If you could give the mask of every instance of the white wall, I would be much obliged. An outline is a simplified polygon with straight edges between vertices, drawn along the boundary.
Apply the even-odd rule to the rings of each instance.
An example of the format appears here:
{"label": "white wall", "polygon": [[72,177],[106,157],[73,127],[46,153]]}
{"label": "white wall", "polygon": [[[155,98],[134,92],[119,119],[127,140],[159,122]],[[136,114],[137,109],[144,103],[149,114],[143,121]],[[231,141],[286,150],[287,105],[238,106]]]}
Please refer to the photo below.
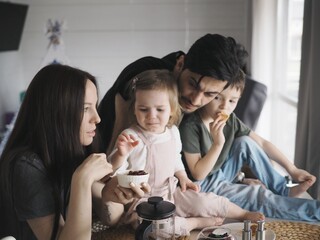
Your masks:
{"label": "white wall", "polygon": [[149,55],[161,57],[172,51],[180,50],[187,51],[192,43],[207,32],[218,33],[235,38],[249,48],[251,30],[248,26],[249,17],[249,0],[103,0],[14,0],[11,2],[29,4],[29,9],[19,51],[13,52],[0,52],[0,126],[3,126],[3,114],[8,111],[15,111],[19,105],[19,92],[26,89],[33,76],[40,68],[49,41],[45,35],[46,28],[45,26],[48,19],[64,20],[66,24],[62,37],[64,41],[66,53],[70,61],[70,65],[77,67],[90,72],[99,79],[100,99],[114,81],[123,68],[132,61],[143,56]]}

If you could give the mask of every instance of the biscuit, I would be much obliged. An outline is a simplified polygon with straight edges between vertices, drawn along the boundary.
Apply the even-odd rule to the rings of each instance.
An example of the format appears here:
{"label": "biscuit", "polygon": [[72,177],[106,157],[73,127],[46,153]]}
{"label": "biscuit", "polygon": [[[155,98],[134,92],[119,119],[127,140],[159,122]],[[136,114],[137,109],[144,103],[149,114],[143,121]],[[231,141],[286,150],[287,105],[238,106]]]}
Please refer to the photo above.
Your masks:
{"label": "biscuit", "polygon": [[219,112],[218,114],[218,118],[219,116],[221,120],[226,121],[228,120],[229,116],[229,115],[223,112]]}

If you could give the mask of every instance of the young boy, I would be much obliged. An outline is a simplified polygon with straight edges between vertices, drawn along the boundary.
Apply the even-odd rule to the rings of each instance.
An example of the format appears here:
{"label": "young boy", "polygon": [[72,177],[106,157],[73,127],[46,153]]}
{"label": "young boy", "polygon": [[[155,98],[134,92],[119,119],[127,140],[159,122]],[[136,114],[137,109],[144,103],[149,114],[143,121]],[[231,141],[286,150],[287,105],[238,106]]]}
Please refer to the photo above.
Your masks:
{"label": "young boy", "polygon": [[[185,164],[192,178],[199,181],[202,191],[215,193],[226,197],[243,208],[253,211],[261,211],[268,217],[273,217],[297,220],[320,221],[320,201],[315,201],[295,198],[308,189],[315,182],[316,178],[307,172],[294,166],[274,145],[258,135],[240,121],[233,112],[244,89],[245,74],[241,72],[236,81],[223,91],[207,105],[193,113],[185,116],[179,127]],[[270,159],[272,159],[284,167],[294,180],[301,183],[297,186],[290,189],[286,187],[286,179],[273,169]],[[244,184],[234,184],[233,180],[244,164],[248,165],[259,180],[244,179]],[[223,115],[229,115],[228,120],[224,119]]]}

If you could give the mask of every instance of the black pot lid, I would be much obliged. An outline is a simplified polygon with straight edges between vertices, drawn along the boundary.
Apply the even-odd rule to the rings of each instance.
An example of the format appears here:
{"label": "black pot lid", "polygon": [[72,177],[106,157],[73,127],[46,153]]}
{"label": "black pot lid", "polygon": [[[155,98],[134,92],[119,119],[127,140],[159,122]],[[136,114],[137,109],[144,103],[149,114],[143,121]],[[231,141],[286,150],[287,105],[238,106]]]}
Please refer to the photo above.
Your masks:
{"label": "black pot lid", "polygon": [[136,208],[138,215],[142,218],[150,220],[156,220],[165,219],[171,217],[174,213],[176,208],[174,204],[170,202],[166,201],[164,201],[162,197],[150,197],[149,199],[148,197],[148,202],[143,202],[139,204]]}

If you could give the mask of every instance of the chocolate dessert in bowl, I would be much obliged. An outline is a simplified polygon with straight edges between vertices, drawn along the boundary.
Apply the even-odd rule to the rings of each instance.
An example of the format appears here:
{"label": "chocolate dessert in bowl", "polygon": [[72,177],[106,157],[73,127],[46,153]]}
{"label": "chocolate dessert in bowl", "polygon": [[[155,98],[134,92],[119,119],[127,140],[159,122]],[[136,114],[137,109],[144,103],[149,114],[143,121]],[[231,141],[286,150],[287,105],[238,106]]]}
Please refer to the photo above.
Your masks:
{"label": "chocolate dessert in bowl", "polygon": [[148,182],[149,177],[149,173],[148,173],[143,170],[127,170],[123,171],[119,171],[116,175],[118,180],[118,183],[121,187],[130,188],[130,185],[129,185],[131,182],[138,186],[142,184],[144,182]]}

